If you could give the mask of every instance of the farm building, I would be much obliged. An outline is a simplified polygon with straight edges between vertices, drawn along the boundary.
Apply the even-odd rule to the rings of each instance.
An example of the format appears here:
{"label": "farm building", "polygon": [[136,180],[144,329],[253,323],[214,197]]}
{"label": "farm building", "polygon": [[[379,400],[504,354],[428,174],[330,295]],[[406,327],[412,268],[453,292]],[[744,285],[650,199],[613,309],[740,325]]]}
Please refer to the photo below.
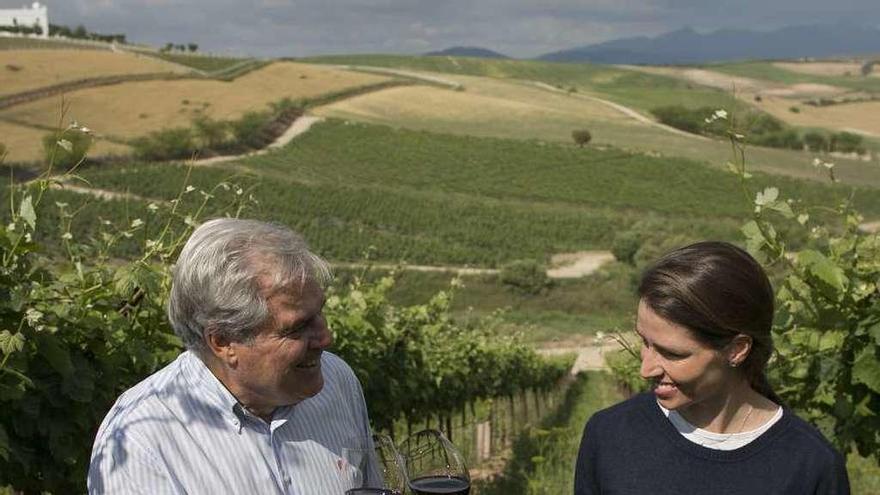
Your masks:
{"label": "farm building", "polygon": [[0,9],[0,26],[19,27],[34,27],[38,26],[40,29],[40,37],[48,37],[49,33],[49,27],[47,7],[35,1],[30,8],[24,6],[19,9]]}

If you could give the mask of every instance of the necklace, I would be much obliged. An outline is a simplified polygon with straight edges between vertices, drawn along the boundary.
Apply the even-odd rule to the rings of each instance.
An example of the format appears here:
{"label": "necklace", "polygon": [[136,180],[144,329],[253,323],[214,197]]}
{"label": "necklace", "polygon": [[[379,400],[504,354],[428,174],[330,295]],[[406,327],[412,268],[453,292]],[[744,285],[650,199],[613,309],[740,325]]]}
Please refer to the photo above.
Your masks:
{"label": "necklace", "polygon": [[754,408],[751,404],[749,406],[749,410],[742,422],[740,428],[734,433],[729,433],[728,438],[731,436],[742,432],[747,422],[751,415],[754,410]]}

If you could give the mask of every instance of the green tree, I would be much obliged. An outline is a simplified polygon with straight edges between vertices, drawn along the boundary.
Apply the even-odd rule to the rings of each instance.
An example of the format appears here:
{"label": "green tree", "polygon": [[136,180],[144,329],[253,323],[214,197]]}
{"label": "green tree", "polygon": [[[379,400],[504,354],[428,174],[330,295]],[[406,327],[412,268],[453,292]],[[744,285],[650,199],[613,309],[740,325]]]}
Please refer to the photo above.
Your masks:
{"label": "green tree", "polygon": [[572,138],[576,144],[580,147],[584,146],[590,142],[592,138],[590,131],[585,129],[572,131]]}

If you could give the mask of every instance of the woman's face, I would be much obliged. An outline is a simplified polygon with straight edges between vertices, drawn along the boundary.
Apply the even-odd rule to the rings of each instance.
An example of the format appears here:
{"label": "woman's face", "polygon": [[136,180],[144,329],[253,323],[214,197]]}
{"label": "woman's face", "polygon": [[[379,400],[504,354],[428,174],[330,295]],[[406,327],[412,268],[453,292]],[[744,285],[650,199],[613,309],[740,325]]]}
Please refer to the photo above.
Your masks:
{"label": "woman's face", "polygon": [[670,410],[681,409],[686,410],[692,406],[726,398],[735,383],[734,372],[723,353],[696,339],[690,330],[664,319],[655,313],[643,300],[639,302],[636,329],[643,341],[641,352],[641,376],[653,382],[655,395],[662,406]]}

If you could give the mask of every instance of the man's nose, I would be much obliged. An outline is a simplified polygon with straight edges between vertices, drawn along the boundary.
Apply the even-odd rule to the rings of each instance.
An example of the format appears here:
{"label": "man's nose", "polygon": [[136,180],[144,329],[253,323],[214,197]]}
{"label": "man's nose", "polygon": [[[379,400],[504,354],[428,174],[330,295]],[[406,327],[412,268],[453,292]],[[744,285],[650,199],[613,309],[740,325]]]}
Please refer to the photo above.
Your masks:
{"label": "man's nose", "polygon": [[655,351],[644,345],[641,350],[641,359],[640,374],[642,378],[648,379],[662,375],[663,371],[657,362]]}
{"label": "man's nose", "polygon": [[324,349],[330,347],[333,342],[333,337],[326,320],[322,315],[319,320],[311,340],[311,348]]}

